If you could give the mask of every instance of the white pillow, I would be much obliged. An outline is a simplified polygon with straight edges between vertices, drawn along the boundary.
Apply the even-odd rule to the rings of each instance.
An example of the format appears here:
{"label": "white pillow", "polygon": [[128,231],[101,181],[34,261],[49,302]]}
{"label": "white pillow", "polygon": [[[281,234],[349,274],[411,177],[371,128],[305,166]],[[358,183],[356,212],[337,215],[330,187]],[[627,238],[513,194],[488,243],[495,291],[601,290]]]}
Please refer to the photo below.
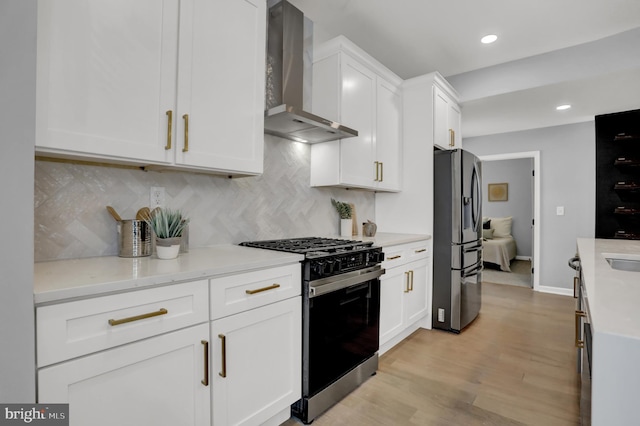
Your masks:
{"label": "white pillow", "polygon": [[493,239],[494,234],[494,230],[492,229],[484,229],[482,230],[483,238],[486,239]]}
{"label": "white pillow", "polygon": [[510,217],[496,218],[491,218],[491,227],[494,231],[494,237],[506,237],[511,236],[512,218],[510,215]]}

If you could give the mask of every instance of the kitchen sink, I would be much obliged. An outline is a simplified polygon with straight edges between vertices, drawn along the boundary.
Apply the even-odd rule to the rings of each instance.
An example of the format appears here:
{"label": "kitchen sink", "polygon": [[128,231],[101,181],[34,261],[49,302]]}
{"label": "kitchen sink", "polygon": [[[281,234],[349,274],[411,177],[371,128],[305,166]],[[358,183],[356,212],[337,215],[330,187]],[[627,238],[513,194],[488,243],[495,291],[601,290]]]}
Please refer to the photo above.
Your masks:
{"label": "kitchen sink", "polygon": [[605,257],[612,269],[636,272],[640,272],[640,256],[620,254],[621,255],[611,254],[606,254]]}

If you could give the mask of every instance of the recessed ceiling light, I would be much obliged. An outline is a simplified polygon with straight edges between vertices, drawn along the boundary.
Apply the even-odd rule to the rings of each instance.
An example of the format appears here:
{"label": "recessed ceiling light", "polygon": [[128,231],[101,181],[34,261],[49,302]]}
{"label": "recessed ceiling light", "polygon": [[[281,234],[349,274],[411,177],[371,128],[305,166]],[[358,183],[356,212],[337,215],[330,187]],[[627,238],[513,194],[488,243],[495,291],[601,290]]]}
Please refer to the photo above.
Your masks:
{"label": "recessed ceiling light", "polygon": [[491,34],[492,35],[487,35],[481,38],[481,42],[484,44],[489,44],[494,42],[498,39],[497,35]]}
{"label": "recessed ceiling light", "polygon": [[569,104],[564,104],[556,107],[556,110],[563,111],[561,110],[566,110],[571,108],[571,105]]}

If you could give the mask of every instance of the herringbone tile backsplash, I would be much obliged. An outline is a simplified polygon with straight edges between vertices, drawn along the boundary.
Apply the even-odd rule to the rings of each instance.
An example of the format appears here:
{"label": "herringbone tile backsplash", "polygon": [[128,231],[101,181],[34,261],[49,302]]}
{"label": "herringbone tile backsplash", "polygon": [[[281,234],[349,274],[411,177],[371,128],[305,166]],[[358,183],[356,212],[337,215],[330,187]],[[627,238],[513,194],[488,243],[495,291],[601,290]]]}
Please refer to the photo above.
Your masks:
{"label": "herringbone tile backsplash", "polygon": [[164,187],[166,192],[166,206],[174,209],[181,208],[190,218],[189,244],[191,248],[252,240],[307,236],[334,235],[339,233],[339,218],[330,202],[331,198],[354,203],[358,221],[374,220],[374,193],[364,191],[309,187],[310,161],[310,146],[265,135],[265,153],[264,174],[260,176],[234,179],[186,172],[147,172],[139,170],[48,161],[35,161],[35,261],[88,257],[118,255],[116,224],[106,210],[107,205],[113,206],[124,219],[132,219],[138,209],[149,204],[150,186]]}

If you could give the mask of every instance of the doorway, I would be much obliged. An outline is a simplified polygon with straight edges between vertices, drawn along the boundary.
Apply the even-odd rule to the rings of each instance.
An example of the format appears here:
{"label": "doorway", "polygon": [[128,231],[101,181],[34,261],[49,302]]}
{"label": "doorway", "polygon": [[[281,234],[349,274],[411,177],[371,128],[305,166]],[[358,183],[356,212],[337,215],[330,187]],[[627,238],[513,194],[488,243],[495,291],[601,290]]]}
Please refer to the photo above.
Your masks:
{"label": "doorway", "polygon": [[[508,160],[527,159],[532,159],[532,172],[533,176],[532,183],[533,187],[531,191],[533,198],[532,202],[531,221],[530,225],[531,235],[530,239],[531,243],[530,256],[521,256],[522,260],[516,257],[515,261],[524,260],[529,257],[531,258],[531,266],[532,272],[531,277],[533,290],[538,291],[540,286],[538,265],[540,258],[540,254],[539,250],[540,244],[540,234],[539,230],[541,225],[539,221],[540,216],[540,196],[539,192],[540,186],[540,177],[537,171],[540,170],[540,151],[538,151],[478,156],[483,163],[488,162]],[[484,177],[483,171],[483,186],[486,190],[489,183]],[[514,267],[521,267],[517,263]],[[528,240],[525,237],[524,241]]]}

